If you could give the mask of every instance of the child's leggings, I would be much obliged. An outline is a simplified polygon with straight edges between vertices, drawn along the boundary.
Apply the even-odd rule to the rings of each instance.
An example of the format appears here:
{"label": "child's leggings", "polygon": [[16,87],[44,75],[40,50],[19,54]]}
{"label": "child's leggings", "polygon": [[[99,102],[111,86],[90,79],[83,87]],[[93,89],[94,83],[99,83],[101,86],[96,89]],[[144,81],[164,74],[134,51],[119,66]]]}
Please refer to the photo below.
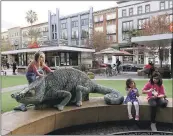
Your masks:
{"label": "child's leggings", "polygon": [[[137,117],[138,115],[139,117],[139,103],[137,102],[133,102],[135,109]],[[131,115],[132,102],[128,102],[127,104],[128,114],[129,115]]]}

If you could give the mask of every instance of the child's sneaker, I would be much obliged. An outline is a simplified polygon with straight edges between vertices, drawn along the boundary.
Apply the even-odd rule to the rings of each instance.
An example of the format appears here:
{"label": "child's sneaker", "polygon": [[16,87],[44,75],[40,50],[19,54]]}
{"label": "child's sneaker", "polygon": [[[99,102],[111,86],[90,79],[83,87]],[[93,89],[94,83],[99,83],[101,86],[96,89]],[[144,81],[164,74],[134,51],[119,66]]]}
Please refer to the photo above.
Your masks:
{"label": "child's sneaker", "polygon": [[130,120],[134,118],[133,117],[132,115],[128,115],[128,116]]}
{"label": "child's sneaker", "polygon": [[139,116],[137,114],[135,117],[136,122],[137,121],[139,121]]}

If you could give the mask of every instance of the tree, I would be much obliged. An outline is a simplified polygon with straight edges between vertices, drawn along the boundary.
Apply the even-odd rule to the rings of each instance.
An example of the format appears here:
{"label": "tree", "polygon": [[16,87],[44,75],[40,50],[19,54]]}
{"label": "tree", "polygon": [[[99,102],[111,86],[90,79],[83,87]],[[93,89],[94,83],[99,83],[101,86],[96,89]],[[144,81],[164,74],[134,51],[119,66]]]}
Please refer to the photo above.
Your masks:
{"label": "tree", "polygon": [[154,60],[154,62],[156,57],[159,57],[160,63],[161,68],[164,57],[166,60],[169,56],[168,49],[165,48],[169,45],[163,40],[159,41],[152,44],[153,43],[148,43],[147,45],[143,45],[141,46],[131,42],[131,38],[133,37],[144,36],[148,36],[152,35],[161,34],[170,33],[169,26],[171,22],[170,16],[168,14],[164,14],[162,15],[153,16],[142,24],[141,25],[141,30],[135,30],[137,29],[130,30],[126,32],[128,38],[127,39],[128,43],[131,44],[131,45],[133,49],[138,51],[139,52],[145,52],[145,54],[147,53],[148,55],[153,57]]}
{"label": "tree", "polygon": [[142,29],[140,33],[142,36],[146,36],[160,34],[170,33],[169,26],[171,22],[170,23],[170,18],[169,14],[164,14],[162,15],[152,16],[149,21],[144,22],[142,25]]}
{"label": "tree", "polygon": [[[164,14],[162,15],[152,16],[149,21],[144,22],[142,25],[142,30],[140,31],[140,35],[143,36],[148,36],[152,35],[161,34],[170,33],[169,26],[171,22],[170,21],[170,16],[168,14]],[[166,41],[162,40],[159,41],[154,43],[155,44],[150,45],[150,47],[148,46],[150,50],[151,53],[153,47],[154,51],[153,52],[154,54],[152,55],[157,56],[155,55],[159,56],[160,63],[160,67],[162,67],[162,63],[164,58],[167,59],[168,59],[169,55],[168,49],[165,48],[169,45],[168,44]],[[146,45],[145,48],[147,47]]]}
{"label": "tree", "polygon": [[30,37],[31,41],[29,42],[32,42],[33,32],[32,31],[32,27],[33,23],[34,23],[38,20],[37,13],[35,11],[31,10],[30,9],[27,13],[26,11],[26,17],[25,17],[28,23],[30,23],[31,27],[29,31],[30,31],[29,34],[30,32]]}
{"label": "tree", "polygon": [[1,42],[1,51],[8,51],[13,49],[13,46],[10,45],[9,41],[2,39]]}
{"label": "tree", "polygon": [[104,32],[94,31],[93,35],[92,35],[90,40],[93,42],[91,42],[93,47],[96,51],[96,52],[106,48],[109,47],[109,46],[112,41],[110,39],[110,42],[107,38],[107,36]]}
{"label": "tree", "polygon": [[38,42],[38,38],[41,37],[41,33],[40,30],[35,28],[36,29],[29,29],[27,33],[24,33],[26,34],[22,36],[27,37],[29,37],[31,40],[31,37],[33,42]]}

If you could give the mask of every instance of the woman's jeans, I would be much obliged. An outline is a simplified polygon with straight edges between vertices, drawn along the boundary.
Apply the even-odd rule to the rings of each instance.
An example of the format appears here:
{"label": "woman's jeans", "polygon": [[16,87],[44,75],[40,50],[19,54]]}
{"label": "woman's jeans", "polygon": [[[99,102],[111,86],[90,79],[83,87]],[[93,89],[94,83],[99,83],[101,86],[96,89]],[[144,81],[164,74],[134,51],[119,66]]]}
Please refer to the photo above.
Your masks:
{"label": "woman's jeans", "polygon": [[151,98],[148,100],[149,106],[150,104],[151,116],[150,114],[151,118],[151,122],[154,123],[155,123],[156,114],[157,110],[157,107],[162,107],[163,108],[167,106],[168,102],[166,99],[162,98]]}
{"label": "woman's jeans", "polygon": [[36,74],[32,72],[28,72],[26,73],[26,77],[27,79],[29,84],[30,84],[36,80]]}

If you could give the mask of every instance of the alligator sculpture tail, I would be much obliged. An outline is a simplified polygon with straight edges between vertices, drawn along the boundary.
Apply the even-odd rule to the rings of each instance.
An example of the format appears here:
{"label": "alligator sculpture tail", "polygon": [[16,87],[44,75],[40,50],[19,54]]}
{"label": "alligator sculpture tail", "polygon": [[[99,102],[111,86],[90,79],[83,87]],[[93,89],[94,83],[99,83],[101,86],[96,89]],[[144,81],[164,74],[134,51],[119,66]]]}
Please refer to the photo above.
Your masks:
{"label": "alligator sculpture tail", "polygon": [[117,105],[122,104],[124,100],[124,96],[121,95],[120,92],[114,89],[110,88],[100,85],[96,84],[96,86],[94,92],[96,93],[105,94],[104,99],[107,104],[112,104]]}

